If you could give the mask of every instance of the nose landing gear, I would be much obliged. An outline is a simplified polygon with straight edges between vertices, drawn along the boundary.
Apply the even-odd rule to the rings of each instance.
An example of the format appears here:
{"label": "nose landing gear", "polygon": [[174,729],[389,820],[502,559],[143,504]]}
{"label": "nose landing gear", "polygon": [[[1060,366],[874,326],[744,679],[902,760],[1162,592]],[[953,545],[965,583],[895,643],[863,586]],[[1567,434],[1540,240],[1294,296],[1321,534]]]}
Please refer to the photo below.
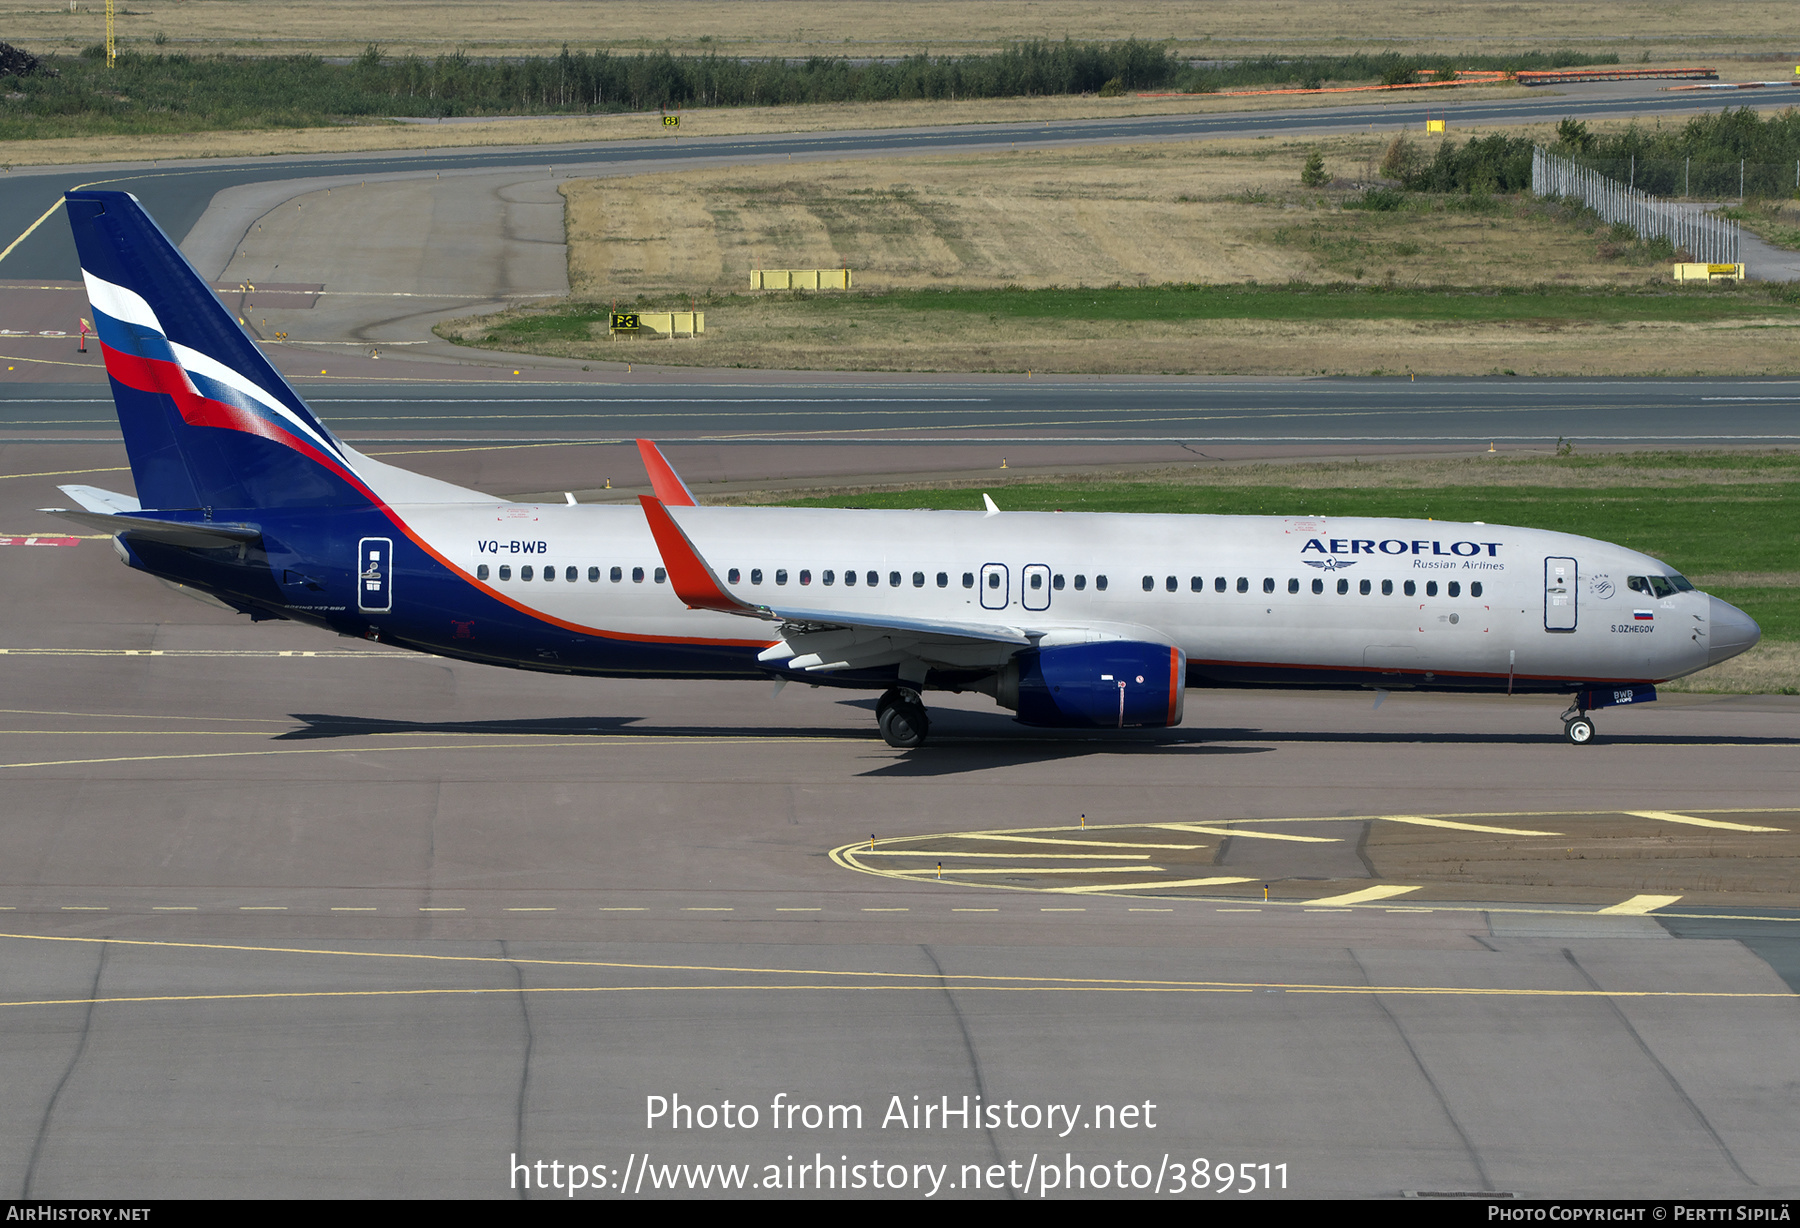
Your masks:
{"label": "nose landing gear", "polygon": [[878,725],[885,742],[898,749],[910,749],[923,744],[929,733],[930,721],[926,710],[917,692],[906,688],[896,687],[886,691],[878,702],[876,713]]}
{"label": "nose landing gear", "polygon": [[1565,736],[1569,743],[1576,745],[1585,745],[1590,743],[1595,735],[1595,727],[1578,698],[1562,715]]}

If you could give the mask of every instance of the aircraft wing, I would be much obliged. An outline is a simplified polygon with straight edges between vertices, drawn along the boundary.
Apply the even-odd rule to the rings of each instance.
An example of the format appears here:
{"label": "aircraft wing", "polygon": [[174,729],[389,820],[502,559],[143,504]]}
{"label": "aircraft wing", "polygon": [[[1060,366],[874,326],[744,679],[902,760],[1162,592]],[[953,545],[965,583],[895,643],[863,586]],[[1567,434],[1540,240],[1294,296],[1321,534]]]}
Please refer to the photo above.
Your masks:
{"label": "aircraft wing", "polygon": [[1020,648],[1032,647],[1043,631],[1005,624],[966,622],[748,603],[728,591],[659,498],[639,496],[674,591],[690,608],[712,610],[780,624],[781,640],[758,655],[763,662],[811,672],[872,667],[909,661],[956,667],[998,666]]}

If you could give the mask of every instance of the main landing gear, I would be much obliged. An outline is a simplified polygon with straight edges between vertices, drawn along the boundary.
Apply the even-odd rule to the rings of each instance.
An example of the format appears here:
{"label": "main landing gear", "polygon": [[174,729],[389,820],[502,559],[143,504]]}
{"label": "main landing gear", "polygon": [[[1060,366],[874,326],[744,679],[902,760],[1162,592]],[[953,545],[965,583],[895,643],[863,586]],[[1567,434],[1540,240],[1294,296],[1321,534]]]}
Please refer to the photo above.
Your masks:
{"label": "main landing gear", "polygon": [[895,687],[886,691],[878,702],[876,710],[877,722],[883,738],[889,745],[899,749],[910,749],[921,745],[928,736],[930,723],[928,714],[917,692],[903,687]]}
{"label": "main landing gear", "polygon": [[1566,739],[1573,745],[1585,745],[1591,742],[1595,735],[1595,726],[1577,700],[1562,715]]}

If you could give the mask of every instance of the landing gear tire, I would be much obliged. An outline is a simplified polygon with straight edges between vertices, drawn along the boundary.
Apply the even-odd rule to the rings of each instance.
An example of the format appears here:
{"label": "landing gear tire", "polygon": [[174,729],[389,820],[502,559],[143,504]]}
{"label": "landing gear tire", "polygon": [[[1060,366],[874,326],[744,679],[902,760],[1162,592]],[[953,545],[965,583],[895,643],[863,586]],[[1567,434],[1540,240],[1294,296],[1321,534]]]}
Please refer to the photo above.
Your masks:
{"label": "landing gear tire", "polygon": [[1576,745],[1586,745],[1594,739],[1595,729],[1592,721],[1584,716],[1580,716],[1569,720],[1565,722],[1565,736],[1570,743]]}
{"label": "landing gear tire", "polygon": [[898,749],[911,749],[923,744],[929,733],[930,720],[926,710],[916,693],[896,688],[884,694],[877,706],[877,721],[882,736],[889,745]]}

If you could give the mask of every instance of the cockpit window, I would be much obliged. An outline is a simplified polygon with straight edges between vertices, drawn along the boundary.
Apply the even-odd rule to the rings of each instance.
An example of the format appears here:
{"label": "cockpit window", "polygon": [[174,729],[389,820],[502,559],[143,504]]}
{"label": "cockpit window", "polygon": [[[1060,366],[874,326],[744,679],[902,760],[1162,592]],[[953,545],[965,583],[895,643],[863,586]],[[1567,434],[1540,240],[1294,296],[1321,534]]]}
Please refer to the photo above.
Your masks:
{"label": "cockpit window", "polygon": [[1674,586],[1677,591],[1694,591],[1694,585],[1684,577],[1678,574],[1671,574],[1667,578]]}
{"label": "cockpit window", "polygon": [[1632,592],[1650,593],[1649,580],[1642,576],[1629,576],[1628,581],[1628,587]]}
{"label": "cockpit window", "polygon": [[1667,576],[1651,576],[1649,579],[1654,597],[1662,598],[1671,596],[1677,591],[1674,584]]}

